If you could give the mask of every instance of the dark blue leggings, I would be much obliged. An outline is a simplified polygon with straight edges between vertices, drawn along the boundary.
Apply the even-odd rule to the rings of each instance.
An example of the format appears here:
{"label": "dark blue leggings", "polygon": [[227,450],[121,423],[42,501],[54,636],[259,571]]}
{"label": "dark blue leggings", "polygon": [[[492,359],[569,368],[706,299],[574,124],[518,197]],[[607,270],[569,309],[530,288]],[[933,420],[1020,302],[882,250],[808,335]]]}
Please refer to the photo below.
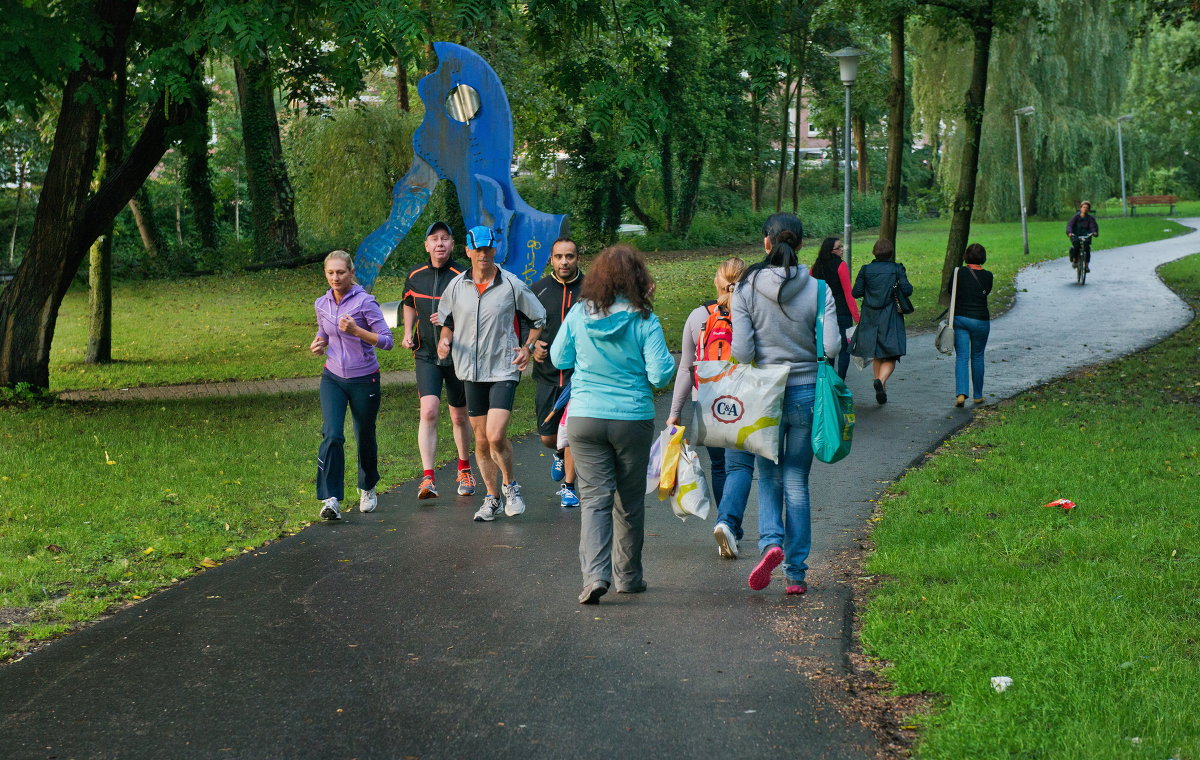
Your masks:
{"label": "dark blue leggings", "polygon": [[352,415],[358,452],[358,488],[365,490],[373,489],[379,480],[376,434],[376,419],[380,406],[380,391],[379,372],[346,380],[326,370],[322,374],[320,386],[320,400],[323,418],[322,434],[323,438],[318,454],[317,471],[317,499],[322,500],[333,497],[344,500],[345,440],[344,427],[347,404]]}

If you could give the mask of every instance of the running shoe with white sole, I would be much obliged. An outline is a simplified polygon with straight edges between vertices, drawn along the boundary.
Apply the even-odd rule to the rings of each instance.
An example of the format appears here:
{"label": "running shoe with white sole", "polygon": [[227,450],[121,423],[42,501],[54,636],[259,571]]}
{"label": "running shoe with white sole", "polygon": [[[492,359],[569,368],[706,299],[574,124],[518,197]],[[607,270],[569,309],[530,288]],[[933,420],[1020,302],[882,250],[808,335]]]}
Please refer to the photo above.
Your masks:
{"label": "running shoe with white sole", "polygon": [[457,481],[457,493],[461,496],[474,495],[476,488],[476,480],[470,470],[458,470]]}
{"label": "running shoe with white sole", "polygon": [[378,499],[375,487],[368,490],[359,489],[360,498],[359,505],[360,512],[367,513],[374,512],[378,505]]}
{"label": "running shoe with white sole", "polygon": [[719,556],[723,558],[731,559],[735,559],[739,556],[738,542],[729,526],[722,522],[715,523],[713,532],[718,548]]}
{"label": "running shoe with white sole", "polygon": [[574,489],[564,484],[558,492],[560,499],[560,506],[564,508],[575,508],[580,506],[580,498]]}
{"label": "running shoe with white sole", "polygon": [[425,476],[419,486],[418,493],[418,499],[423,500],[435,498],[439,496],[434,479],[431,477]]}
{"label": "running shoe with white sole", "polygon": [[521,493],[521,487],[517,481],[502,486],[502,490],[504,495],[504,511],[506,515],[512,517],[520,514],[524,512],[526,506]]}
{"label": "running shoe with white sole", "polygon": [[320,519],[330,521],[336,520],[340,519],[339,500],[335,497],[331,497],[323,500],[323,505],[319,513]]}
{"label": "running shoe with white sole", "polygon": [[482,505],[473,518],[476,522],[493,521],[497,515],[501,513],[501,505],[498,497],[491,495],[486,495]]}
{"label": "running shoe with white sole", "polygon": [[565,459],[556,452],[553,456],[553,459],[550,472],[552,480],[556,482],[562,481],[565,476]]}

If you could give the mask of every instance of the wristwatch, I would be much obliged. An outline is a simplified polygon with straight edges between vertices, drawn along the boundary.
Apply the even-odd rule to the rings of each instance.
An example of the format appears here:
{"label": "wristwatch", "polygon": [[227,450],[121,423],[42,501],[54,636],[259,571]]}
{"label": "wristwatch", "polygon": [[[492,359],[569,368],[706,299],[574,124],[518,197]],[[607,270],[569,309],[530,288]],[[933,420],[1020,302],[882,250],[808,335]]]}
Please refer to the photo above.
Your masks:
{"label": "wristwatch", "polygon": [[525,348],[532,354],[535,350],[535,344],[531,341],[525,345]]}

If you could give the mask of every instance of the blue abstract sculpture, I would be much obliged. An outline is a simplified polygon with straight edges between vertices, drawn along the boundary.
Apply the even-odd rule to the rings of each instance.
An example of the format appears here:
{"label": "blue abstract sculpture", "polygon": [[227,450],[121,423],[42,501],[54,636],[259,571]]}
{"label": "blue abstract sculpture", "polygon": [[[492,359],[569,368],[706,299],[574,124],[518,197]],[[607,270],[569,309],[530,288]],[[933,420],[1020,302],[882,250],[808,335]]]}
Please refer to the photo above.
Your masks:
{"label": "blue abstract sculpture", "polygon": [[425,106],[425,117],[413,136],[414,163],[406,175],[394,185],[392,210],[388,220],[364,239],[356,252],[355,265],[357,280],[370,291],[383,263],[412,227],[428,203],[437,182],[444,178],[455,184],[465,230],[478,225],[490,226],[497,234],[496,263],[530,283],[540,277],[548,259],[553,241],[566,232],[566,216],[541,212],[526,204],[512,184],[510,169],[513,151],[512,116],[506,94],[494,70],[477,53],[454,43],[438,42],[433,46],[439,62],[438,68],[418,82],[418,92]]}

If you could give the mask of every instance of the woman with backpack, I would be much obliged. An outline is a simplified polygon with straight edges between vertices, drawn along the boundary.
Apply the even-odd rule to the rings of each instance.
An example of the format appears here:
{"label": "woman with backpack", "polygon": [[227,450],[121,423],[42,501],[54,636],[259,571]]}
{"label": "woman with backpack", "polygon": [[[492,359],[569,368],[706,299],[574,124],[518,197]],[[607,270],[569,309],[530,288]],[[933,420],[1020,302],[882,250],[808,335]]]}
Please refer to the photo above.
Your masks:
{"label": "woman with backpack", "polygon": [[[714,280],[717,299],[700,305],[690,313],[683,328],[680,365],[676,376],[671,407],[666,423],[668,427],[679,424],[684,403],[690,394],[691,400],[696,401],[697,385],[694,370],[696,360],[729,360],[732,355],[732,323],[729,311],[729,305],[736,283],[740,281],[746,268],[745,261],[732,256],[719,265]],[[718,504],[718,516],[713,530],[720,557],[736,559],[738,555],[738,543],[743,536],[742,521],[753,473],[754,457],[748,452],[706,446],[711,465],[712,492]]]}
{"label": "woman with backpack", "polygon": [[904,266],[896,262],[894,243],[885,239],[878,239],[873,248],[874,261],[861,267],[852,290],[852,298],[862,298],[862,317],[850,347],[853,356],[873,360],[874,386],[877,403],[882,404],[887,402],[886,384],[900,358],[906,353],[906,335],[903,315],[899,308],[902,293],[906,300],[913,293],[913,287],[907,278]]}
{"label": "woman with backpack", "polygon": [[847,374],[850,361],[850,352],[846,350],[849,345],[849,331],[859,320],[860,316],[856,300],[851,296],[851,286],[848,266],[843,260],[843,245],[839,237],[827,237],[822,242],[817,258],[810,271],[813,277],[826,281],[829,289],[834,297],[837,310],[837,322],[842,338],[841,343],[842,349],[838,354],[837,372],[840,378],[845,379]]}
{"label": "woman with backpack", "polygon": [[778,461],[757,455],[759,505],[758,518],[760,560],[749,576],[749,587],[758,591],[768,587],[774,569],[783,563],[786,579],[785,594],[794,595],[806,593],[807,558],[811,548],[811,524],[808,480],[813,457],[812,428],[817,369],[816,328],[817,309],[822,309],[822,342],[830,358],[841,350],[834,297],[827,291],[823,303],[817,302],[820,284],[798,260],[797,251],[801,246],[803,229],[800,219],[791,214],[777,213],[768,218],[763,227],[766,259],[748,269],[733,294],[730,308],[733,325],[733,356],[738,362],[788,367],[788,374],[779,424],[780,447]]}

